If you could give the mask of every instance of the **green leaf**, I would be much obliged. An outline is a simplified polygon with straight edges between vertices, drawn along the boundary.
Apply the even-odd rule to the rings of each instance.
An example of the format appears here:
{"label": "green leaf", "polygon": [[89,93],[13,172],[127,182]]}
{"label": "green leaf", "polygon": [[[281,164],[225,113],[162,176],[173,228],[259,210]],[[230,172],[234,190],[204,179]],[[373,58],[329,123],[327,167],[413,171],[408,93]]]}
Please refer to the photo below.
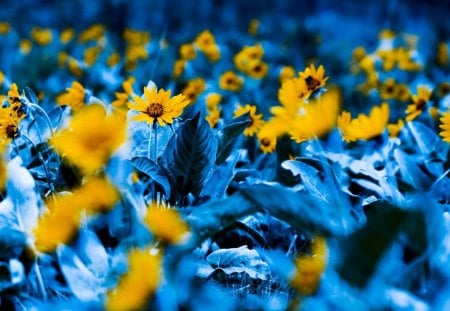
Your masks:
{"label": "green leaf", "polygon": [[225,161],[232,152],[235,144],[240,134],[242,134],[247,127],[251,123],[248,119],[247,121],[234,122],[226,126],[219,132],[217,136],[218,144],[218,149],[216,159],[215,161],[216,165],[219,165]]}
{"label": "green leaf", "polygon": [[[197,198],[204,185],[210,176],[214,167],[215,156],[217,151],[217,142],[211,129],[207,122],[199,111],[194,118],[187,121],[179,127],[176,134],[170,140],[160,160],[160,163],[172,186],[172,189],[176,189],[181,198],[192,192]],[[183,202],[178,203],[183,205]]]}
{"label": "green leaf", "polygon": [[171,190],[169,182],[166,175],[157,163],[145,157],[134,157],[131,162],[135,169],[144,174],[148,176],[160,185],[161,185],[167,198],[171,197]]}

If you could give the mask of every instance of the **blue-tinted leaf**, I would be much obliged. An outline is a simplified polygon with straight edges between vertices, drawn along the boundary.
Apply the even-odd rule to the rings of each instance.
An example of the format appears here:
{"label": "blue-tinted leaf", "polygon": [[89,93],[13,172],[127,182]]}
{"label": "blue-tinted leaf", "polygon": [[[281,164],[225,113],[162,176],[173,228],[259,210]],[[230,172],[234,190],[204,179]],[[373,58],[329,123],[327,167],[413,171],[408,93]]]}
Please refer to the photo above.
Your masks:
{"label": "blue-tinted leaf", "polygon": [[339,209],[334,206],[328,204],[317,196],[313,196],[308,192],[296,192],[287,188],[277,185],[272,185],[256,184],[239,189],[240,194],[247,200],[257,207],[265,210],[275,217],[285,221],[299,230],[325,234],[345,235],[351,230],[354,225],[354,221],[350,218],[350,208],[346,209]]}
{"label": "blue-tinted leaf", "polygon": [[401,175],[403,181],[408,184],[412,186],[417,190],[426,190],[430,188],[433,182],[433,180],[419,168],[419,161],[416,156],[407,154],[399,149],[395,149],[394,154],[395,159],[399,164],[399,168]]}
{"label": "blue-tinted leaf", "polygon": [[36,95],[32,89],[28,87],[26,87],[25,90],[25,95],[29,100],[31,102],[36,105],[38,105],[38,99]]}
{"label": "blue-tinted leaf", "polygon": [[199,112],[194,118],[187,121],[177,130],[177,134],[171,139],[161,159],[162,167],[166,174],[173,188],[177,189],[177,194],[184,196],[191,192],[197,197],[200,193],[203,186],[210,176],[214,166],[215,156],[217,149],[217,142],[209,125]]}
{"label": "blue-tinted leaf", "polygon": [[108,275],[109,267],[108,254],[95,233],[86,229],[83,229],[79,231],[76,247],[76,250],[79,257],[90,271],[98,278],[102,280]]}
{"label": "blue-tinted leaf", "polygon": [[105,293],[105,288],[100,285],[98,280],[94,275],[83,263],[73,250],[66,246],[60,245],[57,250],[58,261],[62,272],[69,287],[75,296],[82,301],[98,300],[101,295]]}
{"label": "blue-tinted leaf", "polygon": [[202,273],[209,271],[211,273],[218,269],[222,270],[225,274],[230,275],[234,273],[246,273],[250,278],[255,279],[267,280],[270,275],[270,269],[268,264],[264,262],[258,252],[254,249],[250,250],[246,245],[238,248],[224,249],[220,249],[209,254],[206,259],[212,269],[203,269]]}
{"label": "blue-tinted leaf", "polygon": [[413,137],[415,145],[417,146],[419,150],[422,155],[429,155],[435,151],[441,158],[445,159],[445,153],[447,149],[445,145],[446,144],[442,144],[440,137],[434,132],[422,123],[418,122],[408,122],[407,127],[409,134]]}
{"label": "blue-tinted leaf", "polygon": [[171,194],[171,190],[169,182],[166,175],[163,171],[158,164],[151,160],[146,157],[136,157],[131,160],[131,162],[138,171],[143,173],[151,178],[156,182],[161,185],[167,198],[169,198]]}
{"label": "blue-tinted leaf", "polygon": [[217,154],[215,162],[218,166],[219,165],[224,162],[231,153],[239,135],[242,134],[247,127],[251,121],[239,121],[241,122],[236,122],[229,124],[222,129],[217,135],[218,145]]}
{"label": "blue-tinted leaf", "polygon": [[212,175],[202,190],[201,195],[213,199],[222,199],[225,195],[228,187],[230,183],[234,176],[234,170],[237,162],[239,158],[239,153],[235,152],[223,163],[215,169]]}

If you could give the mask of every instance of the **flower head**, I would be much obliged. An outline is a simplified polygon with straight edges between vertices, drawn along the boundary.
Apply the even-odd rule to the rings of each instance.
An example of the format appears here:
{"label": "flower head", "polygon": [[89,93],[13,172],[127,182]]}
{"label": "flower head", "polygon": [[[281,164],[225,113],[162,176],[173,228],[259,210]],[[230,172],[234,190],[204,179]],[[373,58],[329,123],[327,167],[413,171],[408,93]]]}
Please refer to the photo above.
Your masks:
{"label": "flower head", "polygon": [[81,107],[85,105],[85,99],[86,93],[84,87],[79,82],[75,81],[73,81],[71,87],[67,88],[65,93],[62,94],[57,97],[56,101],[58,105],[69,105],[73,111],[79,110]]}
{"label": "flower head", "polygon": [[299,74],[300,78],[302,78],[306,81],[307,90],[311,93],[325,85],[325,84],[329,77],[325,77],[325,70],[323,66],[321,65],[316,69],[315,65],[311,64],[310,66],[306,68],[304,72],[300,72]]}
{"label": "flower head", "polygon": [[105,109],[99,104],[90,105],[82,107],[73,117],[68,128],[59,131],[55,136],[50,139],[50,145],[61,155],[66,158],[69,162],[78,167],[88,174],[93,173],[105,165],[109,160],[114,151],[125,141],[125,137],[126,121],[125,116],[117,112],[107,115]]}
{"label": "flower head", "polygon": [[243,106],[239,105],[237,109],[234,112],[234,118],[239,117],[243,115],[248,114],[248,115],[250,119],[250,123],[244,131],[244,135],[247,136],[253,136],[257,133],[264,123],[262,119],[262,114],[257,114],[256,111],[256,106],[252,105],[247,105]]}
{"label": "flower head", "polygon": [[155,253],[150,250],[145,250],[133,249],[128,256],[128,272],[122,276],[116,288],[108,293],[105,306],[107,310],[140,310],[144,309],[160,284],[162,273],[161,274],[162,258],[161,253]]}
{"label": "flower head", "polygon": [[445,142],[450,143],[450,111],[443,113],[443,115],[440,119],[441,123],[439,126],[441,129],[440,133],[439,134]]}
{"label": "flower head", "polygon": [[243,79],[237,75],[237,74],[230,70],[229,71],[225,71],[220,77],[219,81],[219,85],[221,89],[226,90],[237,92],[241,90],[243,83]]}
{"label": "flower head", "polygon": [[134,95],[132,96],[133,102],[128,102],[128,107],[139,112],[140,113],[133,117],[133,120],[154,124],[156,121],[160,126],[164,126],[167,124],[172,124],[174,118],[178,117],[182,114],[183,110],[189,103],[189,101],[185,95],[180,94],[171,98],[171,90],[165,91],[164,89],[156,90],[156,86],[150,89],[144,86],[144,98]]}
{"label": "flower head", "polygon": [[338,119],[338,126],[342,134],[345,141],[350,142],[358,140],[367,140],[380,135],[385,129],[389,119],[389,103],[383,103],[382,105],[373,107],[369,115],[359,114],[358,117],[352,120],[350,113],[344,111]]}
{"label": "flower head", "polygon": [[425,110],[427,102],[428,102],[431,96],[432,90],[425,86],[418,86],[417,89],[417,94],[412,96],[412,102],[409,106],[408,104],[406,111],[405,110],[406,115],[406,119],[407,121],[411,121],[418,117],[421,113]]}

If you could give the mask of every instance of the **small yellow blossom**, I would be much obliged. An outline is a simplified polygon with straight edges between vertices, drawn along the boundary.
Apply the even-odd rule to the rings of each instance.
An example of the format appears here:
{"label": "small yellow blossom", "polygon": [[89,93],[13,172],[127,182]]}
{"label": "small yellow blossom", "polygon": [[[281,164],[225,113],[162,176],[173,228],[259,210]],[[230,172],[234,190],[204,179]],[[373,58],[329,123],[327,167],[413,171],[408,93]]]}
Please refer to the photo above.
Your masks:
{"label": "small yellow blossom", "polygon": [[279,78],[280,83],[282,83],[286,81],[295,77],[295,71],[293,67],[291,66],[283,66],[280,71]]}
{"label": "small yellow blossom", "polygon": [[405,124],[403,120],[401,119],[400,119],[395,123],[391,123],[387,125],[387,130],[388,128],[389,135],[391,138],[398,137],[398,136],[400,132],[403,128]]}
{"label": "small yellow blossom", "polygon": [[154,254],[154,250],[146,250],[134,249],[128,254],[128,272],[122,276],[116,288],[107,293],[105,308],[109,311],[121,311],[144,310],[147,305],[160,284],[162,276],[162,254],[158,252]]}
{"label": "small yellow blossom", "polygon": [[106,62],[109,67],[113,67],[117,65],[120,61],[120,54],[116,52],[114,52],[110,54]]}
{"label": "small yellow blossom", "polygon": [[74,31],[73,28],[66,28],[60,33],[60,37],[59,38],[61,43],[65,44],[69,43],[72,39],[74,35]]}
{"label": "small yellow blossom", "polygon": [[65,93],[62,94],[57,97],[56,101],[58,105],[66,105],[70,106],[73,111],[77,111],[78,110],[85,105],[85,95],[86,93],[84,87],[79,82],[75,81],[73,81],[71,87],[67,88]]}
{"label": "small yellow blossom", "polygon": [[230,70],[231,71],[226,71],[220,76],[219,83],[220,89],[236,92],[240,91],[242,87],[243,83],[243,79],[235,73],[234,72]]}
{"label": "small yellow blossom", "polygon": [[221,108],[217,107],[213,107],[208,109],[208,113],[206,117],[205,118],[208,123],[209,123],[211,128],[215,128],[217,125],[220,119],[221,113]]}
{"label": "small yellow blossom", "polygon": [[380,98],[384,100],[393,99],[397,98],[398,90],[398,86],[396,82],[393,78],[387,78],[381,85],[379,90],[380,94]]}
{"label": "small yellow blossom", "polygon": [[193,79],[188,81],[186,86],[183,88],[182,92],[187,98],[190,102],[191,103],[195,102],[200,94],[204,91],[206,87],[205,80],[201,78],[195,78]]}
{"label": "small yellow blossom", "polygon": [[252,61],[260,61],[262,58],[264,54],[264,50],[262,46],[263,45],[257,44],[253,46],[244,46],[241,51],[236,54],[233,59],[234,65],[235,63],[236,68],[242,72],[247,73],[249,68],[249,63]]}
{"label": "small yellow blossom", "polygon": [[295,260],[295,268],[296,266],[295,274],[290,281],[291,285],[302,295],[311,295],[315,293],[319,285],[321,276],[326,267],[328,259],[328,249],[326,244],[326,240],[322,237],[315,237],[312,241],[312,255],[300,255]]}
{"label": "small yellow blossom", "polygon": [[144,86],[144,98],[134,95],[132,97],[134,102],[130,102],[128,105],[129,108],[140,112],[139,114],[133,117],[133,120],[153,124],[157,121],[160,126],[164,126],[167,124],[172,124],[174,118],[178,117],[182,114],[183,110],[189,103],[189,101],[185,95],[181,94],[171,97],[171,90],[166,91],[161,88],[158,92],[155,87],[149,89]]}
{"label": "small yellow blossom", "polygon": [[260,21],[257,19],[252,19],[249,24],[248,28],[248,32],[251,36],[255,36],[257,33],[260,25]]}
{"label": "small yellow blossom", "polygon": [[41,46],[45,46],[50,44],[52,40],[52,33],[51,29],[47,28],[34,27],[31,31],[31,37],[37,44]]}
{"label": "small yellow blossom", "polygon": [[250,137],[255,135],[263,125],[264,121],[262,119],[262,114],[257,114],[256,111],[256,106],[252,105],[248,105],[242,106],[240,104],[234,112],[234,118],[239,117],[243,115],[248,114],[248,115],[250,119],[250,123],[244,131],[244,135]]}
{"label": "small yellow blossom", "polygon": [[132,76],[131,76],[125,80],[122,84],[122,89],[123,87],[124,92],[115,92],[116,100],[115,100],[111,103],[114,107],[118,108],[123,107],[127,107],[129,101],[131,97],[134,94],[133,85],[136,79]]}
{"label": "small yellow blossom", "polygon": [[100,39],[104,36],[105,32],[105,28],[104,25],[98,24],[94,24],[89,27],[79,34],[79,39],[78,39],[80,43],[85,43],[91,41],[95,41]]}
{"label": "small yellow blossom", "polygon": [[98,58],[100,53],[102,52],[102,48],[99,46],[93,46],[86,49],[85,48],[84,55],[84,60],[85,64],[89,67],[93,65],[94,65]]}
{"label": "small yellow blossom", "polygon": [[449,49],[448,44],[444,42],[441,42],[438,44],[436,56],[436,61],[439,66],[447,66],[449,62]]}
{"label": "small yellow blossom", "polygon": [[173,69],[173,73],[174,77],[178,77],[182,75],[184,72],[186,64],[186,60],[182,59],[178,59],[174,62]]}
{"label": "small yellow blossom", "polygon": [[211,46],[216,45],[214,35],[208,30],[204,30],[199,34],[195,40],[195,46],[202,52],[211,48]]}
{"label": "small yellow blossom", "polygon": [[324,86],[326,82],[328,79],[328,77],[325,77],[325,70],[323,66],[321,65],[316,69],[315,65],[313,64],[312,64],[304,70],[304,72],[299,72],[299,77],[305,80],[307,88],[307,90],[311,93]]}
{"label": "small yellow blossom", "polygon": [[450,110],[448,111],[443,113],[441,118],[440,119],[441,123],[439,126],[441,130],[439,134],[445,142],[450,143]]}
{"label": "small yellow blossom", "polygon": [[0,22],[0,35],[2,35],[7,34],[10,30],[10,24],[7,22]]}
{"label": "small yellow blossom", "polygon": [[284,124],[283,120],[277,118],[273,118],[268,121],[264,123],[264,124],[258,132],[257,137],[259,141],[261,151],[265,153],[270,153],[274,151],[276,147],[278,137],[286,132],[285,124]]}
{"label": "small yellow blossom", "polygon": [[250,62],[249,62],[248,66],[247,71],[246,71],[249,76],[255,79],[261,79],[265,77],[266,76],[269,69],[268,64],[260,60],[254,60]]}
{"label": "small yellow blossom", "polygon": [[140,45],[142,46],[147,44],[151,40],[151,36],[149,32],[136,30],[137,29],[129,29],[129,28],[124,30],[123,35],[124,40],[130,45]]}
{"label": "small yellow blossom", "polygon": [[375,137],[381,135],[384,130],[385,129],[389,119],[389,103],[384,103],[380,106],[376,106],[371,109],[369,116],[360,113],[357,118],[351,120],[351,115],[347,112],[344,111],[340,117],[338,117],[338,126],[342,134],[345,141],[350,142],[358,140],[367,140]]}
{"label": "small yellow blossom", "polygon": [[411,121],[418,117],[425,110],[427,102],[428,102],[431,96],[432,90],[429,88],[425,86],[418,86],[417,89],[417,94],[412,96],[412,98],[411,96],[412,102],[409,106],[408,104],[406,111],[405,110],[406,115],[406,119],[407,121]]}
{"label": "small yellow blossom", "polygon": [[109,160],[114,151],[125,141],[126,135],[126,120],[124,115],[116,112],[107,115],[105,108],[99,104],[93,104],[81,108],[76,112],[71,120],[68,128],[60,130],[51,138],[49,143],[55,150],[59,154],[69,161],[68,162],[80,168],[87,174],[92,174],[104,166]]}
{"label": "small yellow blossom", "polygon": [[187,60],[191,60],[195,58],[196,56],[196,52],[193,45],[188,43],[180,46],[179,51],[179,53],[182,59]]}
{"label": "small yellow blossom", "polygon": [[81,77],[81,76],[83,72],[82,68],[77,60],[71,57],[68,60],[68,64],[67,62],[68,68],[70,73],[77,77]]}
{"label": "small yellow blossom", "polygon": [[25,54],[29,54],[31,50],[33,45],[31,41],[28,39],[21,39],[19,43],[21,53],[27,55]]}
{"label": "small yellow blossom", "polygon": [[178,212],[174,208],[169,208],[163,205],[159,205],[155,203],[153,203],[148,206],[146,215],[144,221],[146,225],[153,235],[164,243],[167,244],[178,244],[182,242],[187,236],[189,229],[187,225],[180,216]]}
{"label": "small yellow blossom", "polygon": [[211,92],[213,93],[209,93],[205,98],[206,106],[208,109],[212,109],[218,106],[220,103],[222,99],[222,95],[219,94],[219,93]]}

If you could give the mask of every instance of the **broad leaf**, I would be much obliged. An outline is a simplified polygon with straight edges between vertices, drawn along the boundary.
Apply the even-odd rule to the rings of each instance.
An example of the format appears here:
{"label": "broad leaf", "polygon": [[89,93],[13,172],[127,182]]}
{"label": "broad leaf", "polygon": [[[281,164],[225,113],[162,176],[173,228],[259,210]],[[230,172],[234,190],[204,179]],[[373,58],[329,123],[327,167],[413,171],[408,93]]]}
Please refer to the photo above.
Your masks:
{"label": "broad leaf", "polygon": [[171,138],[161,159],[162,167],[168,177],[173,189],[176,189],[180,197],[179,204],[183,204],[183,199],[188,193],[192,193],[197,197],[200,193],[203,186],[210,176],[214,167],[215,156],[217,149],[217,142],[211,129],[207,122],[199,112],[194,118],[187,121],[178,129],[176,134]]}
{"label": "broad leaf", "polygon": [[134,157],[131,161],[134,167],[140,172],[148,176],[160,185],[161,185],[167,198],[169,198],[171,194],[171,190],[169,182],[166,175],[159,166],[158,164],[151,160],[146,157]]}
{"label": "broad leaf", "polygon": [[247,127],[250,123],[250,121],[242,121],[238,122],[232,123],[223,128],[217,135],[218,145],[217,154],[215,162],[218,166],[219,165],[224,162],[232,152],[235,144],[240,134],[242,134]]}

